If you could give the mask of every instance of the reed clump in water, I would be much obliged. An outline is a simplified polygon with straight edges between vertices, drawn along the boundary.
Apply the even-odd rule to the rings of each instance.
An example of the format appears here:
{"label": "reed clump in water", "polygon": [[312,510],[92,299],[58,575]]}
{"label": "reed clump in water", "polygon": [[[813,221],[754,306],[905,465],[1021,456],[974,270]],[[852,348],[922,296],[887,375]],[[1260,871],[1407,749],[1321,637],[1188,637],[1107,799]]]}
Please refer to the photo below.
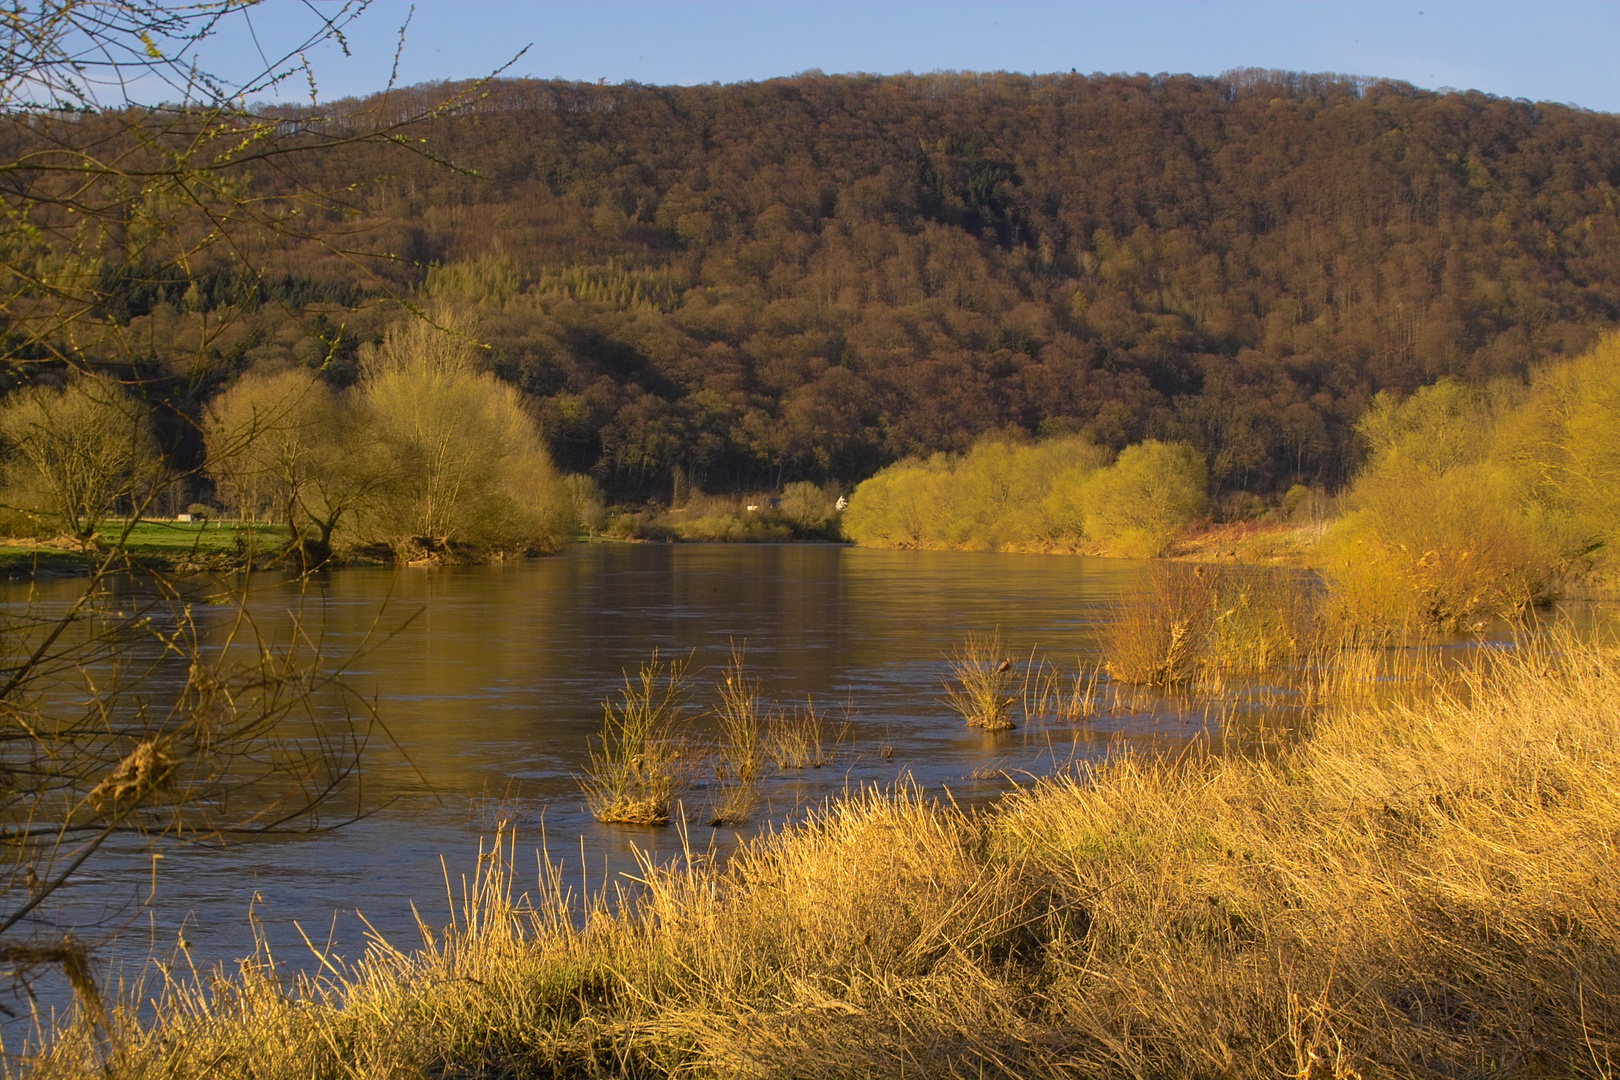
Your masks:
{"label": "reed clump in water", "polygon": [[840,747],[849,735],[849,723],[833,726],[824,711],[817,708],[812,700],[807,700],[803,706],[775,708],[768,717],[765,743],[769,756],[779,771],[791,771],[806,768],[822,768],[834,760]]}
{"label": "reed clump in water", "polygon": [[[591,746],[588,764],[577,779],[592,815],[604,823],[667,826],[679,796],[696,786],[708,807],[696,816],[714,826],[747,824],[760,804],[759,783],[765,764],[772,761],[780,772],[830,764],[849,732],[849,723],[834,727],[811,700],[796,709],[764,704],[758,678],[747,672],[745,646],[734,645],[715,685],[713,700],[705,707],[696,703],[688,658],[665,661],[656,654],[625,682],[615,699],[605,700],[602,729]],[[711,737],[694,736],[698,721],[711,718],[715,726]],[[713,777],[705,786],[696,782],[706,771]]]}
{"label": "reed clump in water", "polygon": [[33,1077],[306,1078],[413,1075],[625,1075],[1426,1077],[1603,1075],[1620,1052],[1620,887],[1613,844],[1620,822],[1620,652],[1565,638],[1482,660],[1460,691],[1424,703],[1332,712],[1306,740],[1264,761],[1214,755],[1172,761],[1126,755],[1018,790],[986,813],[965,813],[908,785],[833,802],[802,826],[755,838],[724,866],[701,860],[644,868],[634,903],[568,896],[548,869],[526,895],[513,898],[509,856],[484,860],[458,921],[411,953],[377,942],[360,962],[289,982],[260,963],[206,985],[171,982],[145,1025],[115,1007],[104,1031],[76,1026],[31,1063]]}
{"label": "reed clump in water", "polygon": [[709,817],[710,825],[740,825],[747,822],[758,804],[757,779],[766,752],[759,680],[747,672],[745,665],[745,647],[734,644],[729,658],[716,687],[716,704],[713,709],[718,728],[718,737],[713,753],[716,788]]}
{"label": "reed clump in water", "polygon": [[696,715],[690,701],[689,658],[661,659],[655,650],[650,660],[642,664],[633,678],[627,673],[617,701],[605,700],[602,728],[591,747],[587,765],[579,780],[590,813],[601,822],[652,825],[667,825],[676,798],[690,783],[693,760],[685,730]]}
{"label": "reed clump in water", "polygon": [[1073,724],[1095,719],[1104,712],[1101,664],[1094,665],[1088,670],[1082,662],[1072,674],[1063,672],[1061,667],[1043,659],[1036,660],[1032,649],[1031,657],[1025,662],[1021,700],[1026,725],[1042,722]]}
{"label": "reed clump in water", "polygon": [[971,634],[950,654],[947,677],[944,682],[949,706],[963,718],[967,725],[993,732],[1012,730],[1011,708],[1017,699],[1014,689],[1019,677],[1015,662],[1004,654],[999,632],[988,635]]}
{"label": "reed clump in water", "polygon": [[1259,568],[1220,568],[1156,562],[1138,585],[1122,597],[1103,636],[1107,671],[1116,681],[1138,685],[1169,686],[1197,683],[1212,686],[1231,676],[1257,674],[1291,662],[1308,653],[1321,636],[1323,617],[1318,591],[1295,575]]}

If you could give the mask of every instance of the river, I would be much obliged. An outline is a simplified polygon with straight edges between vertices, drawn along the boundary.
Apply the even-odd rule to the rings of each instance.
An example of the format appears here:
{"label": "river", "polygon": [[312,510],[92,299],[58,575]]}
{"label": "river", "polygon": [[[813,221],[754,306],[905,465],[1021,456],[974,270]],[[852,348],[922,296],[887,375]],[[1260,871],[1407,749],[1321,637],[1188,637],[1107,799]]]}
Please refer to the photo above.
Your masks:
{"label": "river", "polygon": [[[365,944],[365,920],[401,948],[417,943],[413,905],[431,925],[447,918],[446,873],[457,886],[498,819],[514,823],[521,851],[544,847],[580,887],[593,889],[634,868],[633,847],[662,859],[679,851],[681,830],[599,825],[586,814],[576,780],[607,698],[650,653],[690,656],[704,698],[734,645],[742,646],[765,699],[790,706],[810,700],[846,733],[830,765],[766,776],[762,808],[750,828],[781,821],[840,792],[910,779],[966,803],[982,803],[1007,787],[1010,776],[1037,775],[1074,758],[1096,758],[1121,741],[1175,749],[1213,726],[1206,701],[1201,712],[1149,697],[1083,724],[1034,724],[993,736],[968,727],[942,703],[947,653],[969,633],[999,629],[1008,654],[1025,658],[1032,650],[1072,671],[1097,661],[1099,627],[1115,597],[1144,571],[1145,563],[1061,556],[877,551],[830,545],[588,545],[548,559],[472,567],[339,570],[302,582],[264,574],[251,579],[248,605],[260,636],[285,641],[295,621],[328,658],[344,657],[347,685],[374,701],[391,739],[375,741],[363,781],[371,816],[332,832],[228,845],[164,845],[160,862],[144,846],[105,852],[59,895],[52,910],[128,976],[151,955],[168,957],[183,934],[195,964],[229,963],[253,949],[250,908],[273,952],[293,968],[311,963],[297,927],[351,957]],[[708,828],[699,816],[683,830],[692,847],[725,849],[748,830]],[[35,606],[66,603],[81,583],[64,580],[31,585]],[[220,637],[235,611],[204,605],[195,609],[206,634]],[[4,601],[20,606],[26,586],[12,585]],[[695,815],[702,788],[687,793]]]}

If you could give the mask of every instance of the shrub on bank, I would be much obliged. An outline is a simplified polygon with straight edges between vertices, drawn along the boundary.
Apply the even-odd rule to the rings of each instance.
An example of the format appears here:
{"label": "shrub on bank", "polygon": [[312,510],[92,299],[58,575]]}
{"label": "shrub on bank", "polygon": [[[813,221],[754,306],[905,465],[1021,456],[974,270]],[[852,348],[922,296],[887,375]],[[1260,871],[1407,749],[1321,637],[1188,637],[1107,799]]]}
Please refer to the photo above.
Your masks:
{"label": "shrub on bank", "polygon": [[822,540],[832,538],[837,492],[809,482],[789,482],[779,496],[768,493],[715,496],[692,490],[679,505],[663,511],[653,508],[635,515],[621,515],[623,522],[608,529],[623,528],[625,538],[667,538],[704,542],[779,542],[793,540]]}
{"label": "shrub on bank", "polygon": [[1516,617],[1556,596],[1571,578],[1590,573],[1613,575],[1615,543],[1620,527],[1620,339],[1610,337],[1585,357],[1535,372],[1528,386],[1503,384],[1481,389],[1445,379],[1402,400],[1381,394],[1357,428],[1368,446],[1368,459],[1347,494],[1351,509],[1321,548],[1324,571],[1350,617],[1390,627],[1464,628],[1489,615]]}
{"label": "shrub on bank", "polygon": [[1557,525],[1575,569],[1613,584],[1620,582],[1620,335],[1611,335],[1581,358],[1537,372],[1524,405],[1505,418],[1498,431],[1499,447],[1493,456],[1529,495],[1537,513]]}
{"label": "shrub on bank", "polygon": [[330,388],[313,372],[296,369],[273,374],[250,373],[239,380],[208,405],[203,424],[208,470],[218,492],[240,520],[275,522],[288,530],[287,552],[307,565],[323,563],[330,556],[340,527],[350,527],[383,479],[383,460],[355,415],[353,401]]}
{"label": "shrub on bank", "polygon": [[1162,555],[1181,528],[1207,510],[1207,469],[1202,456],[1188,444],[1151,441],[1125,448],[1111,466],[1097,471],[1085,480],[1080,496],[1085,508],[1085,534],[1101,550],[1127,557],[1149,558]]}
{"label": "shrub on bank", "polygon": [[797,481],[786,485],[779,500],[778,512],[790,525],[797,535],[810,536],[825,534],[836,512],[835,506],[838,495],[808,481]]}
{"label": "shrub on bank", "polygon": [[571,474],[561,478],[568,497],[570,510],[577,528],[591,538],[604,531],[609,519],[605,496],[599,483],[594,477],[584,474]]}
{"label": "shrub on bank", "polygon": [[1057,438],[1029,444],[997,436],[980,442],[958,458],[939,454],[927,460],[909,459],[883,470],[854,489],[841,524],[845,537],[865,546],[942,549],[1095,551],[1128,556],[1159,555],[1176,533],[1205,510],[1207,474],[1202,458],[1188,446],[1151,441],[1128,448],[1110,465],[1107,452],[1080,438]]}
{"label": "shrub on bank", "polygon": [[660,523],[663,529],[681,540],[701,542],[778,542],[793,539],[795,534],[791,525],[777,514],[742,510],[703,513],[697,516],[665,516]]}

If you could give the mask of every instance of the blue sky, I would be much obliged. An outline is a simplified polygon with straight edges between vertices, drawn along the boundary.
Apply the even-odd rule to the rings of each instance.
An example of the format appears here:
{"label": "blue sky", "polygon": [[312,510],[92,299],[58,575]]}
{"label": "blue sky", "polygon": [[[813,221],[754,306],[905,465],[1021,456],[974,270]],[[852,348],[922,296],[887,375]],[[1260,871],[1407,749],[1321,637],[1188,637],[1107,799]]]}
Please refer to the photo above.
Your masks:
{"label": "blue sky", "polygon": [[[1397,0],[1174,0],[966,3],[949,0],[890,0],[886,2],[766,0],[574,0],[564,3],[505,0],[417,0],[398,68],[401,84],[485,75],[529,47],[509,70],[510,75],[667,84],[759,80],[815,68],[829,73],[958,70],[1219,73],[1236,67],[1258,67],[1392,77],[1430,88],[1453,87],[1620,112],[1620,66],[1613,57],[1620,40],[1620,3]],[[349,32],[351,57],[330,45],[310,53],[322,99],[369,93],[387,84],[399,30],[412,8],[400,0],[376,0]],[[229,78],[261,69],[259,58],[310,25],[310,8],[331,13],[340,6],[326,0],[269,0],[251,12],[253,36],[238,24],[204,46],[205,66]],[[308,95],[302,80],[285,92],[294,99]]]}

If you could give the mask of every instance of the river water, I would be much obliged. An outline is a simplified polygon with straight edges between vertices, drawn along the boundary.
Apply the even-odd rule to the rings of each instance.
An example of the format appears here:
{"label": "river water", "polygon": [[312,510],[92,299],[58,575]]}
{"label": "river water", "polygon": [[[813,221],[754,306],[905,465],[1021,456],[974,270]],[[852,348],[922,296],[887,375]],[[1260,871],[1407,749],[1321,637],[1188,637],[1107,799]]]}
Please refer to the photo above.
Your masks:
{"label": "river water", "polygon": [[[587,815],[575,778],[601,721],[602,702],[655,648],[665,655],[689,655],[704,697],[734,644],[742,646],[765,699],[792,705],[810,700],[846,733],[830,765],[767,776],[753,827],[785,820],[837,793],[907,778],[963,802],[986,802],[1018,775],[1050,772],[1056,763],[1100,756],[1119,741],[1174,749],[1212,726],[1210,716],[1149,697],[1080,725],[1036,724],[993,735],[967,728],[942,702],[947,653],[968,634],[999,629],[1008,654],[1025,657],[1032,650],[1072,671],[1096,662],[1099,627],[1115,597],[1144,571],[1146,563],[1061,556],[877,551],[829,545],[592,545],[578,545],[559,557],[494,566],[339,570],[306,582],[256,575],[248,603],[260,636],[285,640],[295,620],[329,659],[359,653],[345,664],[347,684],[374,702],[398,750],[379,740],[363,779],[370,817],[332,832],[231,845],[166,846],[160,863],[144,848],[106,852],[61,893],[53,911],[128,974],[150,955],[168,956],[183,933],[196,963],[229,962],[253,950],[249,908],[278,959],[295,967],[312,962],[297,928],[353,957],[364,946],[365,920],[398,946],[417,943],[414,907],[430,925],[447,920],[446,872],[457,887],[498,819],[516,823],[519,850],[545,848],[577,885],[592,890],[634,869],[634,848],[661,859],[679,851],[679,830],[600,825]],[[743,829],[709,829],[695,809],[686,842],[698,850],[733,845]],[[34,605],[68,602],[80,584],[68,580],[31,585]],[[218,637],[235,612],[201,605],[197,618]],[[16,585],[3,601],[21,605],[24,586]],[[705,797],[700,787],[686,795],[694,809]]]}

